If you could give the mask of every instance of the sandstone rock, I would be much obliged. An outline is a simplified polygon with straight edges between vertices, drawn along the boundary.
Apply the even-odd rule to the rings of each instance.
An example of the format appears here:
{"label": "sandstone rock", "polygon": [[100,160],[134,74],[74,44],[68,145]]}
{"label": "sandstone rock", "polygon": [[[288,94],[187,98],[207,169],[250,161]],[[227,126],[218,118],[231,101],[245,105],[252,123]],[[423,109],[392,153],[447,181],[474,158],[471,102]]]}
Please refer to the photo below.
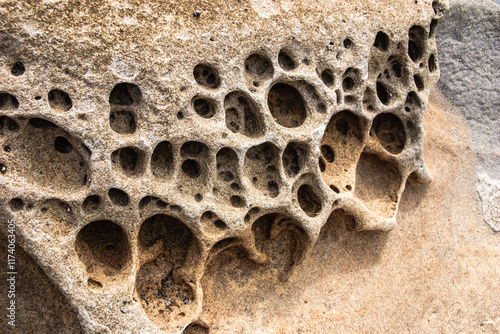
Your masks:
{"label": "sandstone rock", "polygon": [[[482,217],[474,187],[476,164],[469,128],[460,113],[435,90],[425,116],[428,97],[439,76],[435,29],[448,4],[438,1],[323,2],[253,1],[245,2],[121,2],[97,3],[47,2],[35,5],[27,1],[3,2],[0,58],[1,192],[2,234],[9,235],[7,220],[16,220],[18,256],[32,264],[34,259],[49,279],[35,269],[27,277],[38,280],[52,292],[47,298],[47,320],[40,321],[45,308],[18,307],[20,325],[12,332],[53,332],[52,328],[64,326],[66,332],[111,333],[249,333],[470,332],[498,330],[498,236],[477,221]],[[499,194],[492,188],[487,189],[488,199]],[[10,301],[2,294],[2,305]]]}
{"label": "sandstone rock", "polygon": [[456,1],[452,2],[448,17],[440,28],[437,41],[441,55],[440,60],[442,71],[442,77],[438,85],[449,101],[461,109],[471,128],[473,136],[473,148],[478,158],[478,178],[476,187],[480,197],[486,221],[494,231],[500,231],[500,219],[498,215],[498,195],[500,191],[500,90],[500,77],[498,73],[500,66],[500,6],[495,2],[486,0],[480,1]]}

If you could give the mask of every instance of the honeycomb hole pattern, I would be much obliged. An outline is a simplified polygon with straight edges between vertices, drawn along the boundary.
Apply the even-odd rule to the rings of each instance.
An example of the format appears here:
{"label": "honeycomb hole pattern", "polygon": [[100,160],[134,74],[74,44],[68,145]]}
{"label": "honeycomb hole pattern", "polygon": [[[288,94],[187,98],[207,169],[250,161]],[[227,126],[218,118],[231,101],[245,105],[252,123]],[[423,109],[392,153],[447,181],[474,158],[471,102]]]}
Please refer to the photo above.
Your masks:
{"label": "honeycomb hole pattern", "polygon": [[[157,122],[149,121],[157,116],[153,96],[142,95],[152,89],[140,76],[127,82],[114,82],[106,89],[108,122],[103,130],[111,144],[104,148],[91,140],[77,138],[79,123],[66,128],[57,121],[65,117],[77,117],[79,96],[72,90],[56,85],[49,87],[47,101],[37,94],[35,103],[47,103],[49,113],[34,117],[24,101],[33,99],[6,89],[0,91],[0,178],[6,190],[6,210],[15,217],[31,212],[40,222],[39,229],[55,241],[72,238],[88,289],[105,300],[125,277],[134,277],[135,297],[154,326],[167,332],[208,333],[210,326],[200,312],[204,312],[201,303],[210,300],[210,288],[200,294],[216,267],[233,266],[245,274],[280,284],[286,282],[325,229],[327,221],[341,219],[348,234],[360,229],[386,231],[392,228],[407,176],[425,179],[421,146],[423,133],[422,118],[430,88],[437,80],[439,73],[434,37],[437,23],[442,15],[441,4],[433,2],[435,16],[427,23],[411,23],[404,28],[405,38],[389,29],[377,28],[365,43],[352,36],[343,36],[337,41],[326,41],[329,53],[303,52],[299,39],[271,50],[252,47],[233,59],[241,63],[234,68],[244,82],[228,82],[237,76],[227,75],[217,63],[201,57],[193,62],[185,74],[189,84],[183,83],[178,89],[183,105]],[[47,198],[36,200],[17,190],[22,184],[33,184],[50,193]],[[109,174],[92,177],[98,166],[92,158],[105,157]],[[24,79],[24,65],[10,63],[11,80]],[[345,61],[366,45],[366,64]],[[171,122],[185,124],[186,132],[178,133],[169,128]]]}

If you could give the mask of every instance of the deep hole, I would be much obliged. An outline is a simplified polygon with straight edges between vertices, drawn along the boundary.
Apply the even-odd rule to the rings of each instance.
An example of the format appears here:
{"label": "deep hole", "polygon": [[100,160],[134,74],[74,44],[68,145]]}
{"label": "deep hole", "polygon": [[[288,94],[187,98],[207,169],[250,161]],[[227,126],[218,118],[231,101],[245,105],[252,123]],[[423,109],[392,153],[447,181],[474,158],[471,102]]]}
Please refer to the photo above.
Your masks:
{"label": "deep hole", "polygon": [[196,202],[199,202],[203,200],[203,196],[202,195],[198,193],[198,195],[197,193],[194,197]]}
{"label": "deep hole", "polygon": [[269,181],[267,185],[268,191],[270,197],[273,198],[277,197],[279,194],[279,187],[276,181]]}
{"label": "deep hole", "polygon": [[118,155],[122,169],[127,172],[133,172],[136,170],[138,162],[139,162],[139,153],[133,148],[130,147],[120,148]]}
{"label": "deep hole", "polygon": [[118,275],[130,257],[130,246],[124,231],[120,226],[110,221],[96,221],[87,225],[81,229],[77,236],[75,246],[79,258],[86,266],[89,273],[97,276],[101,271],[104,277]]}
{"label": "deep hole", "polygon": [[346,185],[346,189],[349,191],[353,190],[352,189],[351,185]]}
{"label": "deep hole", "polygon": [[199,64],[194,67],[193,71],[193,75],[197,83],[202,86],[213,89],[220,87],[220,81],[219,76],[217,70],[213,66],[205,64]]}
{"label": "deep hole", "polygon": [[381,31],[379,31],[376,36],[375,43],[374,41],[374,46],[383,51],[385,51],[388,49],[389,43],[389,39],[388,35]]}
{"label": "deep hole", "polygon": [[344,90],[348,91],[352,90],[355,86],[355,82],[353,78],[351,77],[347,77],[343,79],[342,86]]}
{"label": "deep hole", "polygon": [[353,44],[352,40],[349,39],[349,38],[345,38],[347,39],[344,39],[343,44],[346,49],[347,49],[351,48]]}
{"label": "deep hole", "polygon": [[401,78],[402,76],[402,65],[397,61],[395,61],[392,66],[392,70],[394,74],[397,78]]}
{"label": "deep hole", "polygon": [[245,206],[246,205],[245,201],[242,197],[238,196],[232,196],[230,199],[231,204],[233,207],[240,208]]}
{"label": "deep hole", "polygon": [[373,122],[372,130],[375,134],[379,140],[382,146],[388,151],[393,154],[398,154],[403,150],[405,143],[406,137],[405,130],[401,121],[398,117],[393,114],[389,113],[383,113],[376,116]]}
{"label": "deep hole", "polygon": [[87,212],[91,212],[95,211],[99,208],[100,202],[100,197],[97,195],[89,195],[84,201],[82,206],[84,211]]}
{"label": "deep hole", "polygon": [[0,130],[2,130],[5,128],[9,130],[10,131],[16,132],[19,130],[19,126],[17,122],[10,118],[6,116],[0,116]]}
{"label": "deep hole", "polygon": [[270,89],[268,97],[268,106],[271,113],[276,122],[285,127],[292,128],[297,127],[303,124],[306,118],[306,104],[304,99],[297,89],[289,85],[281,83],[277,83]]}
{"label": "deep hole", "polygon": [[181,120],[181,119],[185,118],[184,117],[182,112],[178,112],[177,115],[177,119]]}
{"label": "deep hole", "polygon": [[214,116],[215,114],[215,108],[213,104],[210,100],[203,98],[195,98],[193,101],[193,107],[196,113],[202,117],[205,118],[210,118]]}
{"label": "deep hole", "polygon": [[208,147],[204,144],[200,142],[192,141],[191,141],[184,143],[181,147],[181,155],[184,157],[190,156],[191,157],[198,157],[208,151]]}
{"label": "deep hole", "polygon": [[182,334],[207,334],[209,333],[209,329],[206,327],[200,324],[195,323],[191,323],[183,332]]}
{"label": "deep hole", "polygon": [[52,89],[48,94],[48,99],[50,107],[56,110],[65,111],[67,111],[71,109],[73,104],[71,99],[67,93],[61,90],[56,89]]}
{"label": "deep hole", "polygon": [[98,281],[91,278],[89,278],[87,282],[88,286],[93,289],[99,289],[103,288],[103,284]]}
{"label": "deep hole", "polygon": [[409,112],[413,110],[415,108],[420,108],[420,101],[416,92],[412,91],[408,93],[405,103],[405,111]]}
{"label": "deep hole", "polygon": [[436,71],[437,67],[436,59],[434,55],[435,54],[431,54],[428,60],[428,67],[430,72],[432,72]]}
{"label": "deep hole", "polygon": [[271,63],[270,59],[265,56],[258,54],[252,54],[246,59],[244,64],[245,66],[245,71],[249,74],[256,77],[265,78],[272,77],[274,71]]}
{"label": "deep hole", "polygon": [[287,70],[287,71],[295,69],[297,65],[296,64],[294,60],[285,52],[282,49],[278,55],[278,62],[280,66],[281,67],[285,70]]}
{"label": "deep hole", "polygon": [[305,160],[306,148],[299,144],[295,143],[289,143],[285,149],[282,156],[283,164],[285,171],[288,176],[292,177],[298,174],[302,167],[303,160]]}
{"label": "deep hole", "polygon": [[320,171],[323,172],[326,170],[326,165],[324,159],[321,157],[319,157],[318,162]]}
{"label": "deep hole", "polygon": [[183,173],[192,178],[197,178],[200,174],[200,167],[197,161],[190,159],[186,159],[182,164],[182,169]]}
{"label": "deep hole", "polygon": [[339,193],[340,192],[338,188],[336,186],[332,185],[330,185],[330,189],[332,189],[335,193]]}
{"label": "deep hole", "polygon": [[0,164],[0,173],[5,174],[6,174],[7,170],[7,169],[6,165],[5,165],[1,163]]}
{"label": "deep hole", "polygon": [[145,207],[151,203],[152,197],[150,196],[144,196],[140,201],[138,206],[139,210],[141,210],[145,208]]}
{"label": "deep hole", "polygon": [[127,206],[129,203],[129,196],[123,191],[119,189],[115,188],[111,188],[108,192],[109,197],[113,203],[114,204],[120,206]]}
{"label": "deep hole", "polygon": [[434,19],[432,20],[431,21],[429,32],[429,37],[431,37],[435,35],[435,32],[438,24],[438,20]]}
{"label": "deep hole", "polygon": [[156,202],[156,206],[159,208],[165,208],[169,205],[166,202],[160,199],[157,199]]}
{"label": "deep hole", "polygon": [[59,136],[55,138],[54,144],[54,148],[59,152],[67,154],[68,153],[72,152],[73,148],[73,147],[69,141],[64,137]]}
{"label": "deep hole", "polygon": [[17,62],[12,66],[11,73],[11,74],[15,76],[19,76],[25,73],[25,67],[23,63],[21,62]]}
{"label": "deep hole", "polygon": [[418,91],[422,91],[424,88],[424,84],[420,76],[416,75],[414,75],[414,81]]}
{"label": "deep hole", "polygon": [[0,110],[11,110],[16,109],[19,107],[19,103],[16,97],[10,94],[6,93],[0,93]]}
{"label": "deep hole", "polygon": [[154,175],[158,177],[165,177],[171,174],[173,170],[174,159],[173,157],[172,146],[168,141],[163,141],[158,144],[154,150],[151,159],[151,170]]}
{"label": "deep hole", "polygon": [[423,55],[425,30],[421,26],[413,26],[409,31],[408,54],[414,63]]}
{"label": "deep hole", "polygon": [[120,83],[115,86],[111,91],[109,99],[109,103],[113,105],[119,105],[126,106],[139,103],[142,101],[142,94],[138,86],[130,83]]}
{"label": "deep hole", "polygon": [[247,136],[252,137],[256,137],[263,134],[265,127],[262,116],[255,103],[249,96],[240,91],[234,91],[228,94],[227,94],[224,100],[225,118],[225,122],[228,129],[235,133],[242,133]]}
{"label": "deep hole", "polygon": [[18,198],[14,198],[10,200],[9,205],[12,211],[18,211],[23,209],[24,205],[24,203],[22,199]]}
{"label": "deep hole", "polygon": [[390,99],[390,95],[386,88],[382,83],[377,81],[376,86],[377,95],[380,101],[385,105],[386,105],[389,103]]}
{"label": "deep hole", "polygon": [[57,126],[53,123],[44,119],[38,118],[31,118],[28,123],[35,128],[44,129],[53,128],[57,128]]}
{"label": "deep hole", "polygon": [[111,129],[118,133],[123,134],[133,134],[136,130],[136,126],[135,117],[133,113],[129,111],[125,110],[115,111],[111,112],[109,120]]}
{"label": "deep hole", "polygon": [[4,146],[4,151],[8,153],[12,151],[11,150],[10,146],[6,145],[8,146]]}
{"label": "deep hole", "polygon": [[333,86],[334,84],[334,77],[333,73],[330,69],[326,69],[321,72],[321,79],[326,86],[329,87]]}
{"label": "deep hole", "polygon": [[303,184],[305,185],[300,186],[297,192],[297,196],[299,204],[301,208],[308,216],[313,217],[317,216],[320,212],[322,207],[321,202],[319,198],[313,190],[311,186],[307,184]]}
{"label": "deep hole", "polygon": [[334,161],[334,157],[335,157],[333,149],[330,146],[326,145],[322,145],[321,148],[321,153],[327,162],[331,163]]}
{"label": "deep hole", "polygon": [[349,129],[349,123],[345,118],[341,118],[337,120],[335,124],[337,131],[341,133],[341,134],[345,136],[348,133]]}
{"label": "deep hole", "polygon": [[38,101],[42,99],[42,97],[40,96],[35,96],[35,98],[34,99]]}

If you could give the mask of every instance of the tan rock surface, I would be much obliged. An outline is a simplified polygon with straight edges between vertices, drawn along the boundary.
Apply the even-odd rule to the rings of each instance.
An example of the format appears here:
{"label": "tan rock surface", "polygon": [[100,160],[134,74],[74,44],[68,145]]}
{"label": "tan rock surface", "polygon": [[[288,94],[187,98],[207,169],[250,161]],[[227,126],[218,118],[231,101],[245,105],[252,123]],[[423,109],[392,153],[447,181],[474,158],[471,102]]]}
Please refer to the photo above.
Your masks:
{"label": "tan rock surface", "polygon": [[[435,1],[358,1],[306,2],[253,0],[248,2],[48,2],[38,3],[7,1],[0,3],[0,78],[1,145],[0,206],[2,235],[9,235],[7,220],[14,218],[17,224],[18,290],[17,328],[1,327],[18,333],[69,332],[107,333],[218,333],[499,332],[499,236],[484,224],[475,189],[477,157],[471,148],[471,133],[462,115],[435,90],[423,117],[430,90],[439,77],[435,38],[437,24],[447,4]],[[38,304],[33,289],[49,291],[44,304]],[[3,292],[0,299],[3,310],[10,300]],[[2,278],[2,292],[9,287]]]}

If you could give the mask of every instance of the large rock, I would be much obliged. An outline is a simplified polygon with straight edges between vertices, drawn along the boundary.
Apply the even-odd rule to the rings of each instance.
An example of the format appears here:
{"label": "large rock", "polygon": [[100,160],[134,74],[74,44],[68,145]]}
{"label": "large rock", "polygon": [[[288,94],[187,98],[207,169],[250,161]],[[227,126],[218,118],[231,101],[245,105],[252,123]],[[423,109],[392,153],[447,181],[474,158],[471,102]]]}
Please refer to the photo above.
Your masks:
{"label": "large rock", "polygon": [[451,1],[451,7],[444,22],[440,27],[437,41],[440,54],[440,60],[442,77],[438,85],[448,100],[456,106],[460,107],[472,131],[473,141],[472,146],[477,155],[478,161],[478,180],[476,185],[482,204],[485,221],[495,231],[500,231],[500,102],[500,6],[491,0],[472,1],[462,0]]}
{"label": "large rock", "polygon": [[[248,2],[181,1],[96,3],[7,1],[1,3],[0,58],[0,198],[2,257],[15,254],[18,262],[7,269],[17,278],[17,326],[1,325],[10,332],[175,333],[496,332],[500,327],[498,237],[482,220],[485,216],[491,226],[498,212],[492,199],[498,195],[495,175],[477,161],[476,130],[471,131],[460,110],[433,88],[439,77],[436,28],[447,7],[447,2],[418,0],[305,2],[252,0]],[[482,193],[484,216],[475,190],[479,169]],[[442,88],[445,96],[460,95],[454,85]],[[3,292],[0,301],[4,310],[14,298]],[[42,305],[36,303],[39,289],[48,291]],[[442,65],[451,74],[454,60]],[[23,285],[36,280],[32,290]]]}

